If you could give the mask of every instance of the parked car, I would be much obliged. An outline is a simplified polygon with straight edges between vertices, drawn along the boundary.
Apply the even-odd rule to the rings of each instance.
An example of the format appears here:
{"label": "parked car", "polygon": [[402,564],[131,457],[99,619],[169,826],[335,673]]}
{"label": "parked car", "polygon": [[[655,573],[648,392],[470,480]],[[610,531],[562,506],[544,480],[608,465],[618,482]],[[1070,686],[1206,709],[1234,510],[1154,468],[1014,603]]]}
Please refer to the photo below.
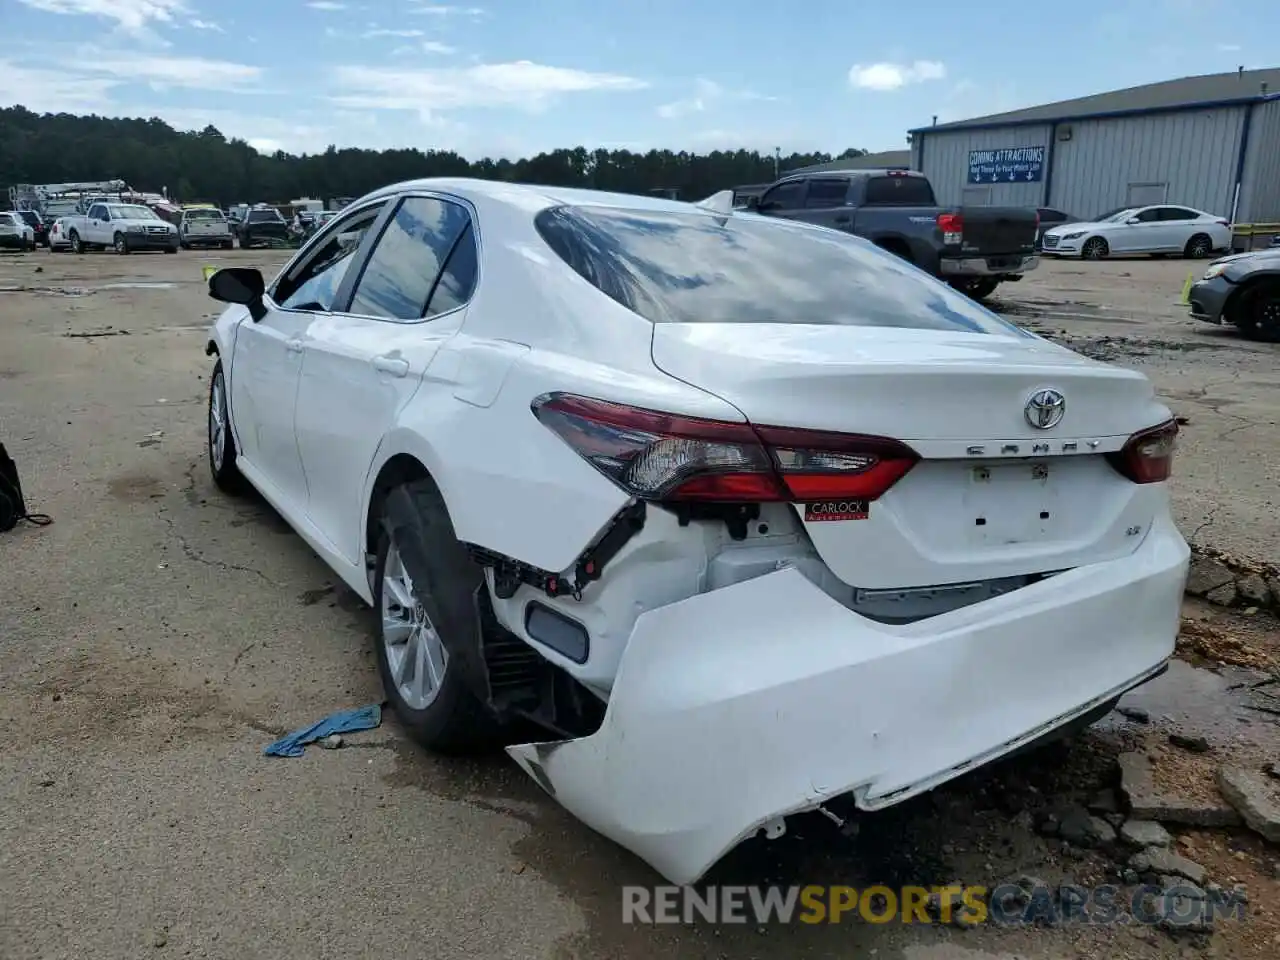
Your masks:
{"label": "parked car", "polygon": [[48,236],[48,229],[40,214],[36,211],[28,210],[15,211],[33,231],[34,245],[48,247],[49,243]]}
{"label": "parked car", "polygon": [[78,254],[90,249],[112,249],[119,254],[128,254],[142,250],[160,250],[166,253],[176,253],[180,247],[177,228],[160,217],[149,207],[142,204],[117,203],[101,201],[90,204],[86,214],[64,217],[63,222],[72,250]]}
{"label": "parked car", "polygon": [[1023,330],[868,241],[788,219],[733,213],[728,197],[707,206],[565,188],[445,179],[399,183],[353,202],[269,281],[255,268],[225,268],[209,277],[210,296],[228,305],[209,331],[208,464],[223,490],[254,486],[359,597],[376,607],[376,658],[387,696],[409,732],[429,749],[464,753],[536,723],[546,739],[507,750],[546,791],[586,823],[637,853],[674,883],[692,883],[745,836],[781,834],[785,817],[848,796],[865,811],[888,807],[1020,748],[1086,725],[1167,665],[1178,629],[1189,551],[1171,516],[1167,486],[1178,426],[1143,374],[1095,362]]}
{"label": "parked car", "polygon": [[234,245],[232,229],[224,214],[215,207],[197,207],[183,210],[178,226],[180,245],[185,249],[196,247],[218,247],[224,249],[232,249]]}
{"label": "parked car", "polygon": [[16,249],[20,251],[26,251],[34,248],[35,244],[34,232],[18,212],[7,212],[0,212],[0,249]]}
{"label": "parked car", "polygon": [[65,222],[63,218],[56,218],[49,227],[49,248],[51,252],[57,252],[71,249],[70,240],[65,229]]}
{"label": "parked car", "polygon": [[988,297],[1001,282],[1018,280],[1040,263],[1035,253],[1038,217],[1032,208],[979,206],[956,208],[938,208],[930,181],[921,173],[901,170],[857,170],[794,175],[779,180],[758,198],[748,196],[747,207],[764,215],[808,222],[861,236],[909,261],[976,298]]}
{"label": "parked car", "polygon": [[251,208],[245,215],[244,219],[235,226],[236,236],[242,249],[261,244],[265,245],[274,242],[287,242],[289,238],[289,225],[279,211],[270,207]]}
{"label": "parked car", "polygon": [[1211,263],[1202,278],[1192,285],[1189,296],[1190,312],[1194,318],[1219,325],[1233,324],[1246,336],[1267,342],[1280,343],[1280,244],[1261,250],[1224,257]]}
{"label": "parked car", "polygon": [[1230,221],[1216,215],[1186,207],[1164,204],[1113,210],[1090,222],[1064,224],[1046,231],[1043,237],[1043,254],[1054,256],[1101,259],[1113,254],[1145,254],[1160,255],[1177,254],[1190,258],[1206,258],[1216,251],[1229,250],[1233,241]]}
{"label": "parked car", "polygon": [[1043,235],[1050,229],[1068,223],[1076,222],[1077,219],[1062,211],[1054,208],[1041,207],[1037,209],[1039,224],[1037,238],[1037,249],[1041,250],[1043,246]]}

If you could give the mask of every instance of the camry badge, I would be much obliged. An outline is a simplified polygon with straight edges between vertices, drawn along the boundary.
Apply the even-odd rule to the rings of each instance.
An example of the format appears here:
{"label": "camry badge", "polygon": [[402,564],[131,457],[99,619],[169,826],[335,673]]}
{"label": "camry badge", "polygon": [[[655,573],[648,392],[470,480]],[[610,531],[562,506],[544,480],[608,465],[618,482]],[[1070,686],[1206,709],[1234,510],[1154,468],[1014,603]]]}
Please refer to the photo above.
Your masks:
{"label": "camry badge", "polygon": [[1039,429],[1049,429],[1060,423],[1065,413],[1066,400],[1062,393],[1052,389],[1043,389],[1034,393],[1025,405],[1024,412],[1027,422],[1033,427]]}

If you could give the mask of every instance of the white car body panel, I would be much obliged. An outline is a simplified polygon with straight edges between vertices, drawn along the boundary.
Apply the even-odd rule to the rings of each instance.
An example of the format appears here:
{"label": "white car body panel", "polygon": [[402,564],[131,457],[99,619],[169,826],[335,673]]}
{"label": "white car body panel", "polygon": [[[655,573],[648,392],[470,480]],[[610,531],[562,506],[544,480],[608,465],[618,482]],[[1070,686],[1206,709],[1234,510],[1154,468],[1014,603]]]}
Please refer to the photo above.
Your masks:
{"label": "white car body panel", "polygon": [[1195,235],[1204,234],[1210,237],[1213,251],[1231,249],[1232,230],[1221,217],[1191,208],[1181,207],[1198,215],[1194,220],[1156,221],[1132,224],[1125,222],[1131,218],[1144,216],[1146,212],[1161,207],[1177,207],[1171,203],[1132,208],[1120,221],[1112,220],[1064,224],[1045,231],[1042,242],[1046,255],[1069,257],[1081,256],[1085,243],[1096,237],[1106,241],[1111,254],[1128,255],[1158,253],[1181,254]]}
{"label": "white car body panel", "polygon": [[[942,782],[1094,708],[1151,675],[1172,652],[1189,551],[1170,520],[1166,483],[1134,484],[1105,462],[1131,435],[1171,418],[1143,376],[1090,361],[1010,326],[992,333],[853,326],[652,323],[601,293],[556,257],[533,226],[534,214],[560,202],[724,216],[666,200],[441,179],[398,186],[381,195],[436,193],[471,207],[480,253],[480,282],[467,305],[424,322],[397,323],[346,314],[271,309],[256,323],[243,306],[227,307],[209,335],[224,364],[241,472],[355,592],[370,602],[366,531],[377,477],[393,459],[411,457],[436,480],[460,541],[562,576],[635,499],[533,416],[530,404],[547,393],[564,392],[693,418],[877,435],[907,442],[923,458],[858,521],[809,522],[799,504],[765,502],[743,538],[733,539],[721,522],[682,522],[663,506],[648,504],[644,526],[580,594],[551,597],[528,583],[492,600],[498,622],[608,705],[602,728],[580,739],[511,747],[511,755],[568,809],[678,882],[690,882],[759,825],[850,791],[863,809],[877,809]],[[920,619],[891,623],[871,616],[867,591],[908,593],[901,611],[935,588],[1022,577],[1030,584]],[[583,623],[592,645],[581,663],[530,636],[524,617],[534,601]],[[1028,396],[1049,387],[1069,397],[1062,423],[1034,430],[1023,415]],[[911,275],[928,298],[957,296],[929,277]],[[901,273],[892,256],[858,244],[890,274]],[[1048,473],[1024,478],[1033,460]]]}

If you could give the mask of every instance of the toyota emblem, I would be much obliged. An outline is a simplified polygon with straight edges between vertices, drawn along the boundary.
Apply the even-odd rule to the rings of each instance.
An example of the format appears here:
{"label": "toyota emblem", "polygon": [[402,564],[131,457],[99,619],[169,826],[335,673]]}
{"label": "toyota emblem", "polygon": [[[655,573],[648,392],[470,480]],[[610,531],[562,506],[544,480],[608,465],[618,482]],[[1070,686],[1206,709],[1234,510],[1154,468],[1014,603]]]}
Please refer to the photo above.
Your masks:
{"label": "toyota emblem", "polygon": [[1066,400],[1063,394],[1054,389],[1042,389],[1033,394],[1026,404],[1024,411],[1027,422],[1033,427],[1039,429],[1049,429],[1060,423],[1065,413]]}

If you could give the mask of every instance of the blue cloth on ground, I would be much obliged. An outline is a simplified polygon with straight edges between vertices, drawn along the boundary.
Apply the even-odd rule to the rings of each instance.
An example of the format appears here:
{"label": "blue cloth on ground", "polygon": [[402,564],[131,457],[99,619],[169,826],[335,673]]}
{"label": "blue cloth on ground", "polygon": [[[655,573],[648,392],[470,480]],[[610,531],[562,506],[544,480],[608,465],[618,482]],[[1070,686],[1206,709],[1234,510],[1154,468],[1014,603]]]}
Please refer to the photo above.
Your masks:
{"label": "blue cloth on ground", "polygon": [[298,757],[304,755],[304,746],[334,734],[354,732],[377,728],[381,721],[381,704],[373,704],[362,708],[340,711],[308,727],[295,731],[267,746],[264,750],[264,755],[282,757]]}

